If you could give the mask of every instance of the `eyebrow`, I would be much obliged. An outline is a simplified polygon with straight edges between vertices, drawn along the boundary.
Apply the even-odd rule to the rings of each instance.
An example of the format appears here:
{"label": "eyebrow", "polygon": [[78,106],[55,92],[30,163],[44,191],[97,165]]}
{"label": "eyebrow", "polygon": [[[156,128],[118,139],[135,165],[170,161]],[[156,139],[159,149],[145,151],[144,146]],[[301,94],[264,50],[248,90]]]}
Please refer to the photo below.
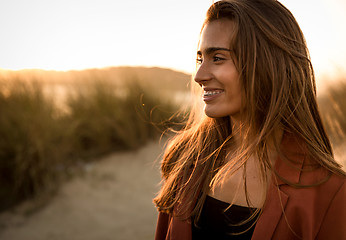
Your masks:
{"label": "eyebrow", "polygon": [[[217,47],[210,47],[205,49],[205,53],[208,55],[216,51],[220,51],[220,50],[222,51],[226,51],[231,52],[231,50],[227,48]],[[197,51],[197,55],[202,55],[202,51]]]}

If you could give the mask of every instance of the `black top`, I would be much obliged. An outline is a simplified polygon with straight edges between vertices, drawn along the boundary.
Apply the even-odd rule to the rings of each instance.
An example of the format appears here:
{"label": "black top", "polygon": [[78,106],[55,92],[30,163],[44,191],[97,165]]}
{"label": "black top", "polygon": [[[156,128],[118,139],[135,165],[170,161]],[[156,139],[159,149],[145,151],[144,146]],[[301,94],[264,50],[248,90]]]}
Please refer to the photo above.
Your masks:
{"label": "black top", "polygon": [[228,210],[229,203],[227,203],[211,197],[207,195],[206,199],[204,203],[200,218],[197,223],[197,227],[192,221],[192,239],[195,240],[207,239],[224,240],[250,240],[252,236],[254,229],[255,225],[251,227],[248,231],[239,235],[233,235],[241,232],[246,230],[256,221],[257,217],[252,218],[251,221],[244,223],[239,226],[235,226],[235,224],[238,224],[247,219],[253,214],[256,209],[236,205],[232,205]]}

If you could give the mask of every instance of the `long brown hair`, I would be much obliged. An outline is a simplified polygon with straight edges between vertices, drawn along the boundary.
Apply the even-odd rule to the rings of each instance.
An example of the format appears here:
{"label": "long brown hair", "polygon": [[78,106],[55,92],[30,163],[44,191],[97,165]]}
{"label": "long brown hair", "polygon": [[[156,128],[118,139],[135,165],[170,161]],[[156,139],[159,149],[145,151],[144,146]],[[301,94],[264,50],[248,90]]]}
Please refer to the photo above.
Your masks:
{"label": "long brown hair", "polygon": [[[221,182],[226,173],[232,173],[245,164],[249,156],[255,154],[259,161],[264,184],[268,181],[266,172],[272,170],[268,155],[268,141],[274,134],[275,129],[279,128],[291,133],[304,141],[308,150],[316,164],[332,172],[345,175],[339,164],[335,162],[330,142],[323,126],[316,102],[316,90],[314,74],[305,40],[302,32],[291,12],[279,2],[274,0],[231,0],[215,2],[208,10],[205,21],[202,28],[210,22],[220,19],[228,19],[234,22],[235,33],[230,47],[234,55],[234,61],[238,70],[244,92],[243,96],[244,110],[241,121],[247,128],[241,132],[243,141],[236,157],[226,163],[227,150],[233,143],[232,123],[229,117],[215,118],[209,118],[201,114],[201,108],[197,103],[192,111],[185,129],[178,133],[169,143],[164,154],[162,164],[163,186],[154,201],[159,211],[175,214],[187,218],[200,213],[205,198],[210,188]],[[279,153],[279,139],[274,139],[275,147]]]}

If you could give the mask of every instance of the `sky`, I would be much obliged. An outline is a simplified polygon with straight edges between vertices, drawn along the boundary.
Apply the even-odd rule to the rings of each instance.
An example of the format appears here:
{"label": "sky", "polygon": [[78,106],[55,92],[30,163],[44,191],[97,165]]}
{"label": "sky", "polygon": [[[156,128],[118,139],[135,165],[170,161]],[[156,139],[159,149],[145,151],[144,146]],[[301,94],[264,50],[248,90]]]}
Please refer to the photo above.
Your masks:
{"label": "sky", "polygon": [[[195,59],[199,34],[205,13],[212,0],[136,0],[129,1],[119,0],[0,0],[0,27],[1,31],[0,46],[0,68],[16,70],[36,68],[50,70],[65,70],[93,68],[99,68],[122,65],[139,66],[158,66],[191,73],[195,70]],[[346,72],[346,13],[346,0],[282,0],[281,2],[294,14],[304,33],[307,40],[315,70],[318,75],[331,75]]]}

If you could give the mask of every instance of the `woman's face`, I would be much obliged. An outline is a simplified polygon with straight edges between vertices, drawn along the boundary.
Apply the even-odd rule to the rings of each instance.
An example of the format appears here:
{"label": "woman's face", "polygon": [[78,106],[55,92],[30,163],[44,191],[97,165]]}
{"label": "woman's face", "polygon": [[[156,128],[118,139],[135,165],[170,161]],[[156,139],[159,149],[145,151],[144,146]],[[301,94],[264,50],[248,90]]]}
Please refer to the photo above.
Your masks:
{"label": "woman's face", "polygon": [[242,90],[239,77],[239,74],[231,57],[233,53],[230,49],[234,25],[232,20],[222,19],[213,21],[205,25],[202,32],[200,42],[199,49],[197,53],[197,58],[198,68],[195,76],[195,80],[203,89],[203,95],[202,97],[205,103],[205,114],[210,117],[222,117],[229,116],[236,119],[240,114],[242,94]]}

